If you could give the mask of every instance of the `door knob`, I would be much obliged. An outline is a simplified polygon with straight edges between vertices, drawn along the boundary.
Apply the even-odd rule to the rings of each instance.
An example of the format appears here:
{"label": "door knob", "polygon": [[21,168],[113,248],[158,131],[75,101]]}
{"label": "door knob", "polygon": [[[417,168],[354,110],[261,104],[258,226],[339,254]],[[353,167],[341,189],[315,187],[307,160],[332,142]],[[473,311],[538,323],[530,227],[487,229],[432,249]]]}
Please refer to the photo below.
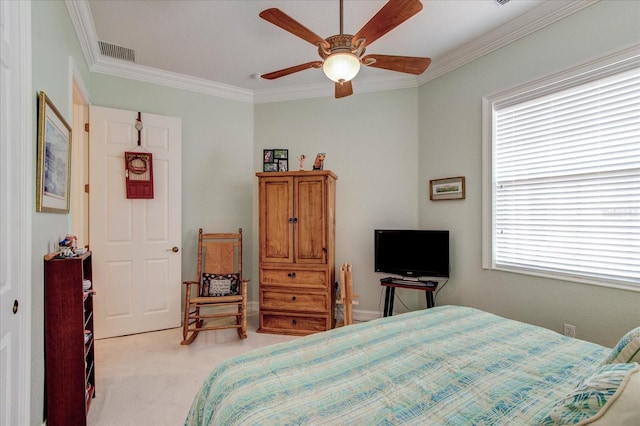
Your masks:
{"label": "door knob", "polygon": [[168,249],[165,251],[170,251],[176,253],[180,250],[179,249],[177,246],[172,247],[174,248]]}
{"label": "door knob", "polygon": [[14,300],[13,307],[12,312],[13,310],[13,314],[16,314],[18,310],[19,304],[17,300]]}

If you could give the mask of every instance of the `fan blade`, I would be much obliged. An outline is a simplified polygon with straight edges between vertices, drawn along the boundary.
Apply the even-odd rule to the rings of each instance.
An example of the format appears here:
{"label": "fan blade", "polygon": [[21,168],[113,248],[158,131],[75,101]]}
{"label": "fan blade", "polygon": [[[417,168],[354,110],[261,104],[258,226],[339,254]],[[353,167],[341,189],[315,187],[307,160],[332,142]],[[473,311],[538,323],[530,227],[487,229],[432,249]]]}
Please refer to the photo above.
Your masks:
{"label": "fan blade", "polygon": [[418,0],[389,0],[376,15],[371,18],[360,31],[354,35],[353,40],[354,47],[359,39],[364,39],[364,43],[362,47],[368,46],[376,40],[402,23],[422,10],[422,3]]}
{"label": "fan blade", "polygon": [[266,79],[271,80],[275,79],[291,74],[311,68],[321,68],[323,63],[320,61],[315,61],[302,64],[280,70],[265,74],[263,74],[259,77]]}
{"label": "fan blade", "polygon": [[367,66],[389,70],[417,75],[421,74],[427,69],[431,62],[430,58],[413,57],[405,56],[381,55],[368,55],[362,58],[362,63]]}
{"label": "fan blade", "polygon": [[261,12],[259,16],[269,22],[303,39],[316,46],[320,44],[326,47],[327,49],[330,48],[330,44],[325,40],[277,8],[271,8]]}
{"label": "fan blade", "polygon": [[351,80],[350,81],[342,82],[343,83],[337,82],[335,84],[335,97],[336,99],[352,95],[353,93],[352,85]]}

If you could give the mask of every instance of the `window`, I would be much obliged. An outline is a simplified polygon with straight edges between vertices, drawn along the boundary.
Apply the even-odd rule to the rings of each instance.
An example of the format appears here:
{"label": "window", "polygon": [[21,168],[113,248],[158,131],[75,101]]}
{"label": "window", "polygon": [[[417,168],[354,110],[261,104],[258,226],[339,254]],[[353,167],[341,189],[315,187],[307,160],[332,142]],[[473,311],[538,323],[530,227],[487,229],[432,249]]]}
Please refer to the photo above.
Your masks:
{"label": "window", "polygon": [[634,55],[624,53],[541,81],[483,99],[484,130],[483,267],[631,289],[640,291],[640,57],[636,47]]}

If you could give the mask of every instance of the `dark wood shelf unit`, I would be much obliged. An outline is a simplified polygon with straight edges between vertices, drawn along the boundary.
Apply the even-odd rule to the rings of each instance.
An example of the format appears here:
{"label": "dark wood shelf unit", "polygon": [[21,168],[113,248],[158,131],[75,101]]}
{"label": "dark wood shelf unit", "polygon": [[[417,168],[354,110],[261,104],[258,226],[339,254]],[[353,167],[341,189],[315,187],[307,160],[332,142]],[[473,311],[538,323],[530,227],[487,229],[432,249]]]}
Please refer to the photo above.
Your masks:
{"label": "dark wood shelf unit", "polygon": [[44,262],[45,351],[47,426],[66,425],[86,425],[86,418],[92,400],[95,396],[94,322],[93,313],[94,290],[83,291],[83,279],[92,280],[91,252],[76,257],[63,259],[46,256]]}

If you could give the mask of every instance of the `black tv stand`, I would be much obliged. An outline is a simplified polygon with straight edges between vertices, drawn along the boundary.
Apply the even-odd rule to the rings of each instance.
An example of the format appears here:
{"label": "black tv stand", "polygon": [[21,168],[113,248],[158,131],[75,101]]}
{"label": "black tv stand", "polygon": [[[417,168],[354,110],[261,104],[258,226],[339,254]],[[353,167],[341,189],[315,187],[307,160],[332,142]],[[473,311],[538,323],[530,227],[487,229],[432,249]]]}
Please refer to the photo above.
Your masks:
{"label": "black tv stand", "polygon": [[421,286],[434,287],[438,285],[438,282],[430,280],[411,279],[407,278],[395,277],[391,276],[387,277],[381,279],[381,282],[409,286]]}
{"label": "black tv stand", "polygon": [[396,277],[388,277],[380,279],[380,284],[386,288],[384,311],[383,317],[392,316],[396,288],[407,288],[425,291],[427,308],[435,307],[435,303],[433,293],[437,288],[438,282],[427,280],[423,281],[419,280],[414,280]]}

